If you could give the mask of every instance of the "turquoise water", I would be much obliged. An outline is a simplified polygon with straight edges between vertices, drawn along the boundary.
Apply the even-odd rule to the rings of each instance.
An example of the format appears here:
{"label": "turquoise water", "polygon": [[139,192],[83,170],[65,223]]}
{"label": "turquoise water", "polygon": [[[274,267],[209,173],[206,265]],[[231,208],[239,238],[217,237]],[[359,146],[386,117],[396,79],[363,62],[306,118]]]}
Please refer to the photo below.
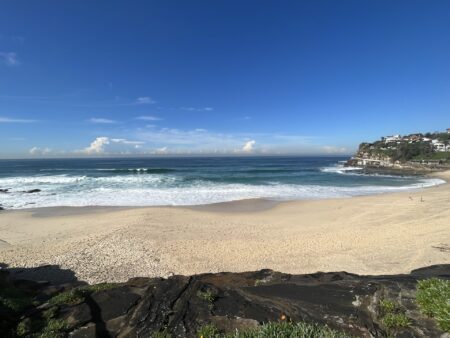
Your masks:
{"label": "turquoise water", "polygon": [[[347,197],[413,189],[443,183],[441,180],[418,177],[406,177],[383,175],[366,175],[356,168],[344,168],[341,163],[347,158],[327,157],[224,157],[220,158],[184,158],[86,159],[10,160],[0,160],[0,189],[9,189],[7,193],[0,193],[0,205],[7,209],[59,206],[139,206],[162,205],[196,205],[252,198],[264,198],[277,200],[312,199]],[[23,191],[40,188],[40,192],[30,194]]]}

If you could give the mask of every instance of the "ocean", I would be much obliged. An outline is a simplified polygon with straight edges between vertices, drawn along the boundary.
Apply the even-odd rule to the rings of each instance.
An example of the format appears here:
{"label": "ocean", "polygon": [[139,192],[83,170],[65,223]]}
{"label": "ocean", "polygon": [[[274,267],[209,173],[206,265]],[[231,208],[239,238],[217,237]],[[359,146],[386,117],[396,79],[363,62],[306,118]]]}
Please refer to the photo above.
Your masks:
{"label": "ocean", "polygon": [[[378,175],[369,175],[356,168],[344,168],[341,162],[348,158],[328,157],[214,157],[191,158],[180,158],[50,159],[0,160],[0,189],[8,189],[8,192],[0,192],[0,206],[6,209],[15,209],[62,206],[152,206],[175,205],[196,205],[254,198],[261,198],[277,200],[319,199],[346,197],[416,189],[443,183],[443,180],[421,177]],[[40,192],[30,193],[25,191],[39,188]]]}

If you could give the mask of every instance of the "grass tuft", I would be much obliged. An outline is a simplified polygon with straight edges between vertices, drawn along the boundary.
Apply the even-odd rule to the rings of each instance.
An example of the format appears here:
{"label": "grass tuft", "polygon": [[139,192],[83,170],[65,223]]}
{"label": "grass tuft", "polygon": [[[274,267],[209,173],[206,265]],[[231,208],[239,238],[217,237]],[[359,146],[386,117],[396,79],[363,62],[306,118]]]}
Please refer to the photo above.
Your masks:
{"label": "grass tuft", "polygon": [[199,338],[212,338],[221,337],[219,332],[217,328],[212,324],[207,324],[202,326],[201,326],[197,332]]}
{"label": "grass tuft", "polygon": [[0,290],[0,304],[13,311],[14,312],[20,312],[32,304],[32,299],[19,290],[15,288],[4,288]]}
{"label": "grass tuft", "polygon": [[66,291],[58,294],[51,298],[49,302],[53,305],[57,305],[56,306],[65,304],[70,305],[78,304],[84,300],[84,294],[78,289],[71,289],[73,290]]}
{"label": "grass tuft", "polygon": [[210,290],[204,291],[200,291],[200,289],[197,293],[197,296],[202,299],[210,303],[212,303],[217,299],[217,295],[213,292]]}
{"label": "grass tuft", "polygon": [[16,331],[17,336],[22,337],[47,338],[54,338],[63,337],[67,336],[65,332],[67,330],[68,326],[66,321],[58,319],[53,319],[43,320],[41,319],[35,320],[28,318],[26,318],[18,324]]}
{"label": "grass tuft", "polygon": [[383,318],[382,320],[384,325],[389,329],[398,328],[408,327],[410,324],[410,322],[407,316],[403,313],[387,313]]}
{"label": "grass tuft", "polygon": [[86,286],[81,287],[80,289],[87,291],[90,293],[94,293],[105,290],[111,289],[120,286],[120,284],[108,283],[101,283],[99,284],[98,284]]}
{"label": "grass tuft", "polygon": [[65,330],[67,330],[68,326],[66,321],[62,320],[54,319],[50,319],[47,323],[47,324],[41,332],[41,333],[37,335],[37,337],[42,338],[53,338],[66,337]]}
{"label": "grass tuft", "polygon": [[53,305],[64,305],[62,304],[72,305],[77,304],[84,301],[85,297],[89,295],[100,291],[109,289],[114,288],[120,286],[120,284],[106,283],[99,284],[79,287],[61,293],[53,297],[49,302]]}
{"label": "grass tuft", "polygon": [[397,303],[391,300],[387,299],[381,299],[378,305],[379,307],[379,311],[382,323],[389,330],[397,328],[404,328],[410,326],[410,320],[406,315],[404,309]]}
{"label": "grass tuft", "polygon": [[157,332],[152,335],[152,338],[172,338],[172,336],[167,330],[166,328],[165,330]]}
{"label": "grass tuft", "polygon": [[351,336],[339,331],[331,329],[328,327],[329,326],[302,322],[297,323],[287,322],[269,322],[255,329],[244,330],[226,334],[220,333],[215,326],[210,324],[208,325],[202,326],[198,332],[198,336],[204,338],[284,338],[297,337],[320,338],[350,338]]}
{"label": "grass tuft", "polygon": [[390,300],[386,299],[382,299],[379,303],[380,312],[383,314],[393,313],[393,312],[397,311],[399,307],[398,306],[396,303]]}
{"label": "grass tuft", "polygon": [[435,319],[442,330],[450,333],[450,280],[446,280],[435,278],[422,280],[417,283],[416,301],[422,313]]}

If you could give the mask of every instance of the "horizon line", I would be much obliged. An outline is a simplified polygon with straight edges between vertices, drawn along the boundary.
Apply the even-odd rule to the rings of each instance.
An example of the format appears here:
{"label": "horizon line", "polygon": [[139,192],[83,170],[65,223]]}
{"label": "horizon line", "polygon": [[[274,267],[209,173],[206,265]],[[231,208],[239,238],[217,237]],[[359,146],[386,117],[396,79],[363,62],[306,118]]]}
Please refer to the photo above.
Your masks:
{"label": "horizon line", "polygon": [[160,154],[156,154],[154,155],[120,155],[122,156],[115,155],[107,156],[109,155],[101,156],[89,156],[63,157],[59,156],[51,157],[0,157],[0,161],[5,160],[39,160],[72,159],[122,159],[127,158],[131,159],[144,158],[208,158],[222,158],[226,157],[229,158],[236,157],[240,158],[251,157],[253,158],[258,157],[348,157],[354,155],[352,154],[286,154],[232,154],[228,155],[224,154],[218,155],[214,155],[210,154],[206,155],[197,154],[193,155],[185,154],[170,154],[166,155]]}

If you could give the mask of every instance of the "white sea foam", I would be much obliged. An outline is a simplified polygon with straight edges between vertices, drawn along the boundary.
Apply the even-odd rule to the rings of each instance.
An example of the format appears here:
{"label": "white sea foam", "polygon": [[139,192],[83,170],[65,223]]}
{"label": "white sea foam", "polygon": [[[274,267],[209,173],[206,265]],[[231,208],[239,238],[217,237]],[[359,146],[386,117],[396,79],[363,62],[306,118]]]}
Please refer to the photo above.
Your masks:
{"label": "white sea foam", "polygon": [[9,187],[22,186],[38,184],[65,184],[76,183],[86,179],[86,176],[77,176],[57,175],[52,176],[38,176],[16,177],[0,178],[0,186],[8,188]]}
{"label": "white sea foam", "polygon": [[[253,198],[265,198],[277,200],[338,198],[398,191],[405,191],[445,183],[439,179],[423,179],[413,184],[401,186],[359,186],[349,187],[289,184],[254,185],[244,184],[231,184],[207,182],[201,180],[193,181],[188,184],[177,184],[178,177],[166,175],[123,175],[104,177],[68,176],[57,175],[55,176],[44,176],[5,178],[0,179],[0,188],[10,188],[11,193],[0,193],[0,204],[7,208],[17,209],[35,207],[66,206],[143,206],[166,205],[195,205],[221,202]],[[28,194],[22,191],[35,188],[43,189],[40,193]]]}
{"label": "white sea foam", "polygon": [[356,171],[360,171],[364,168],[358,167],[350,167],[340,164],[336,165],[327,167],[324,167],[320,169],[321,172],[332,173],[336,173],[343,174],[349,172]]}

